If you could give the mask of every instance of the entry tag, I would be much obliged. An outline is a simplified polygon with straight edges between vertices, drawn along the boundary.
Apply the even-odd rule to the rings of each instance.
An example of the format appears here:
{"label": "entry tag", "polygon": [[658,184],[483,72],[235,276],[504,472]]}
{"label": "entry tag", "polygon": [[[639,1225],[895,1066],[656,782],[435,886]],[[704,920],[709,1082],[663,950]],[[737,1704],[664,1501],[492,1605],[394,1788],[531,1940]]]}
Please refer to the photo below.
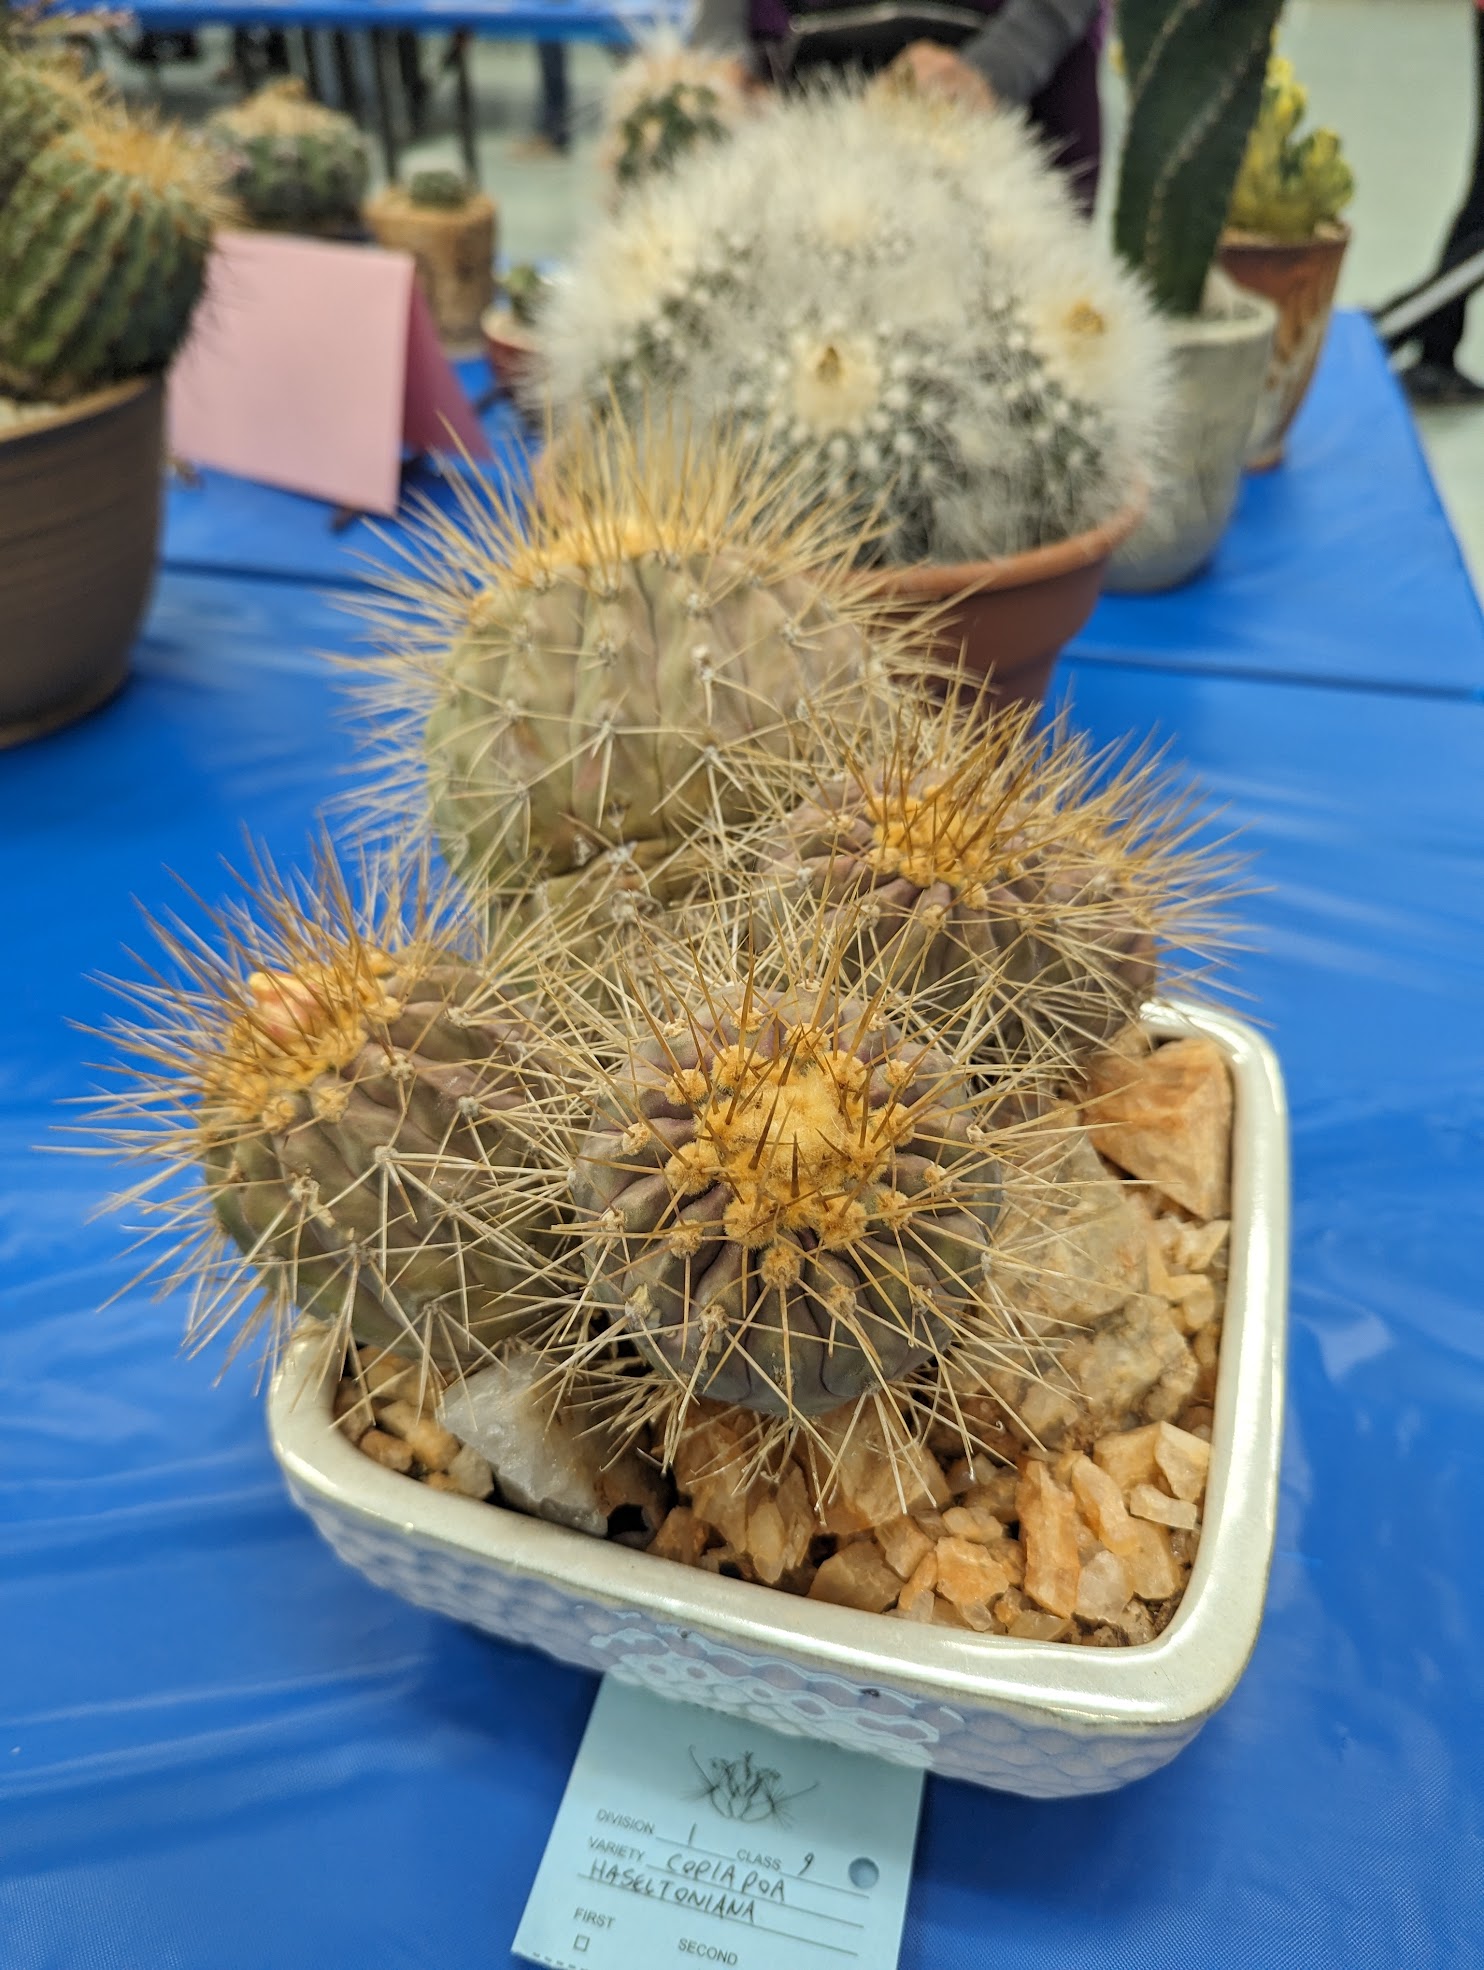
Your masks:
{"label": "entry tag", "polygon": [[893,1970],[897,1963],[921,1800],[923,1773],[665,1699],[604,1679],[514,1944],[515,1954],[555,1970],[704,1970]]}

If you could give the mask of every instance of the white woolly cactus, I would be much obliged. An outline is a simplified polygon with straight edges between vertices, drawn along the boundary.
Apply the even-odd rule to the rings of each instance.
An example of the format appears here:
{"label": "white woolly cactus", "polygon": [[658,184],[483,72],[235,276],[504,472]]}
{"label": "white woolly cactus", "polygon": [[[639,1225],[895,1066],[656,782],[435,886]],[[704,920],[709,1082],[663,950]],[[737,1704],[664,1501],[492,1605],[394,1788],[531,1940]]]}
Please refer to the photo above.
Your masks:
{"label": "white woolly cactus", "polygon": [[1046,543],[1111,519],[1151,470],[1165,388],[1164,336],[1140,288],[1091,233],[1015,113],[984,114],[881,85],[861,96],[837,90],[783,101],[673,178],[642,187],[587,240],[542,322],[548,388],[561,412],[616,394],[623,405],[662,389],[696,419],[741,426],[786,461],[809,461],[833,494],[879,522],[868,555],[888,562],[977,560]]}

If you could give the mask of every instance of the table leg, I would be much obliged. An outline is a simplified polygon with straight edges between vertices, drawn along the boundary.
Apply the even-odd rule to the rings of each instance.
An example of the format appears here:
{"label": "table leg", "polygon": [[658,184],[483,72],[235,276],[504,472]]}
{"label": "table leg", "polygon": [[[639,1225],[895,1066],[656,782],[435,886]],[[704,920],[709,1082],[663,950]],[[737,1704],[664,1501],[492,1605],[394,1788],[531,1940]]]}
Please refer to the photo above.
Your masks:
{"label": "table leg", "polygon": [[331,41],[342,106],[359,125],[362,119],[362,102],[349,35],[343,29],[332,32]]}
{"label": "table leg", "polygon": [[477,187],[480,182],[472,92],[468,66],[468,34],[459,30],[454,35],[449,57],[454,69],[456,93],[458,132],[467,178]]}
{"label": "table leg", "polygon": [[393,80],[391,66],[395,56],[393,36],[388,30],[372,30],[371,35],[374,63],[378,118],[385,166],[389,182],[395,182],[398,163],[398,150],[393,107]]}
{"label": "table leg", "polygon": [[317,101],[323,101],[324,93],[314,29],[306,27],[300,31],[305,75],[310,96]]}

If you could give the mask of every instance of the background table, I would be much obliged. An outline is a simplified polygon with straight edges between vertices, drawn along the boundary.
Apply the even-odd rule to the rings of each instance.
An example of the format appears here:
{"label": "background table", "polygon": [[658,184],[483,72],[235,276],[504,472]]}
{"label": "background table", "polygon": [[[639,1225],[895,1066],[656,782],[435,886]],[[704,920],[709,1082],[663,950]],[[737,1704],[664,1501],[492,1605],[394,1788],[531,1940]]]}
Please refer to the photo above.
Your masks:
{"label": "background table", "polygon": [[[1235,1697],[1173,1766],[1123,1793],[1039,1805],[930,1780],[903,1958],[907,1970],[1126,1970],[1132,1965],[1278,1970],[1468,1970],[1484,1961],[1484,1732],[1478,1527],[1484,1499],[1484,1029],[1484,705],[1478,701],[1478,617],[1428,487],[1375,501],[1357,484],[1352,519],[1315,560],[1295,559],[1269,529],[1274,502],[1339,502],[1323,430],[1302,427],[1288,480],[1249,490],[1239,528],[1208,582],[1162,602],[1105,603],[1058,677],[1058,693],[1097,740],[1158,728],[1247,834],[1264,885],[1234,980],[1272,1027],[1294,1101],[1295,1199],[1291,1392],[1277,1555],[1263,1637]],[[101,1049],[67,1023],[103,1018],[107,1000],[88,977],[139,936],[131,895],[160,910],[179,894],[164,865],[210,896],[245,824],[291,858],[353,756],[323,661],[346,618],[307,583],[200,571],[166,571],[129,692],[81,727],[0,758],[0,892],[7,898],[7,1012],[0,1081],[0,1962],[6,1970],[382,1970],[485,1970],[503,1964],[592,1697],[592,1680],[405,1606],[345,1570],[288,1502],[268,1452],[250,1376],[174,1353],[182,1308],[129,1290],[118,1225],[87,1220],[118,1172],[33,1153]],[[1396,528],[1409,539],[1404,576],[1434,628],[1416,651],[1393,589]],[[1332,597],[1331,669],[1314,656],[1310,583]],[[1400,415],[1378,370],[1355,411],[1381,431]],[[1119,620],[1162,624],[1158,649],[1118,634]],[[1259,642],[1264,676],[1232,675]]]}
{"label": "background table", "polygon": [[[361,88],[351,47],[359,36],[369,40],[368,75],[376,103],[379,136],[387,179],[396,178],[400,146],[394,109],[399,75],[393,45],[395,36],[446,33],[453,37],[448,60],[455,78],[457,127],[465,172],[477,183],[480,177],[472,94],[463,45],[467,37],[557,43],[591,43],[618,48],[630,46],[662,27],[681,28],[688,17],[688,0],[143,0],[127,9],[132,24],[145,34],[183,35],[214,26],[297,33],[301,63],[314,96],[320,96],[331,73],[338,104],[360,119]],[[331,36],[332,61],[322,67],[314,39],[319,33]],[[88,12],[92,0],[56,0],[56,12]]]}

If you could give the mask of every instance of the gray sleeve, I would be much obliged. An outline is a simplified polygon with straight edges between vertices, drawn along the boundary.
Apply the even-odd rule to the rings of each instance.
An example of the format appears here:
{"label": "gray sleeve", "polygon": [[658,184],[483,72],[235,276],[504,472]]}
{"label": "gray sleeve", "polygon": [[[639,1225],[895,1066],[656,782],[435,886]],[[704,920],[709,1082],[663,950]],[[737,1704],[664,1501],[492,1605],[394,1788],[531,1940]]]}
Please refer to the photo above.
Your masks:
{"label": "gray sleeve", "polygon": [[998,98],[1008,103],[1027,103],[1044,88],[1068,52],[1086,35],[1098,15],[1100,0],[1007,0],[999,13],[957,51],[984,76]]}
{"label": "gray sleeve", "polygon": [[700,0],[687,38],[691,45],[714,50],[745,51],[750,43],[750,13],[749,0]]}

